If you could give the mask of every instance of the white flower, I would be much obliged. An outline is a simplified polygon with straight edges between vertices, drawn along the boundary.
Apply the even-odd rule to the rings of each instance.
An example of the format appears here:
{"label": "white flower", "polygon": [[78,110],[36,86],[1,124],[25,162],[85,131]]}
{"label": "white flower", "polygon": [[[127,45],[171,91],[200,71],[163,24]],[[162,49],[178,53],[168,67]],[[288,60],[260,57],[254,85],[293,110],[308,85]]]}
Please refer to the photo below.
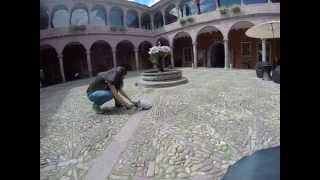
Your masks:
{"label": "white flower", "polygon": [[153,47],[149,49],[149,53],[150,55],[154,55],[160,53],[160,52],[165,53],[169,53],[171,52],[171,48],[167,46],[153,46]]}

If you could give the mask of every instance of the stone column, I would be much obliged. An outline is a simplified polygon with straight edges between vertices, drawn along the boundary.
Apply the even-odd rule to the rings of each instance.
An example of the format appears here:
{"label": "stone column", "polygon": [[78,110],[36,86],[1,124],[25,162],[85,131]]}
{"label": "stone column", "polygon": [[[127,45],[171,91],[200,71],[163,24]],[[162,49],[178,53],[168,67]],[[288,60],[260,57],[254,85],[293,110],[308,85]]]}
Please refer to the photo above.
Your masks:
{"label": "stone column", "polygon": [[176,67],[175,66],[174,61],[173,46],[172,45],[171,48],[171,52],[170,59],[172,68]]}
{"label": "stone column", "polygon": [[65,74],[64,71],[63,60],[63,56],[64,55],[60,54],[58,56],[59,61],[60,71],[62,79],[62,82],[66,82]]}
{"label": "stone column", "polygon": [[48,29],[49,29],[53,28],[51,26],[52,17],[51,16],[51,12],[50,11],[46,12],[48,13]]}
{"label": "stone column", "polygon": [[129,27],[127,25],[127,18],[126,20],[127,16],[127,10],[125,8],[124,13],[124,17],[123,19],[124,27],[127,27],[125,28]]}
{"label": "stone column", "polygon": [[113,56],[113,66],[116,67],[117,66],[116,55],[116,48],[113,48],[112,54]]}
{"label": "stone column", "polygon": [[163,21],[163,25],[164,27],[166,23],[165,18],[165,11],[163,9],[161,10]]}
{"label": "stone column", "polygon": [[224,40],[224,44],[225,58],[225,69],[228,69],[229,65],[229,50],[228,43],[228,39],[226,39]]}
{"label": "stone column", "polygon": [[219,5],[218,0],[215,0],[217,10],[219,7]]}
{"label": "stone column", "polygon": [[151,20],[151,29],[153,32],[154,28],[154,15],[152,14],[150,14]]}
{"label": "stone column", "polygon": [[179,4],[175,4],[176,12],[177,10],[177,15],[178,17],[177,16],[178,19],[181,18],[181,13],[179,8]]}
{"label": "stone column", "polygon": [[110,6],[105,6],[106,12],[106,25],[108,26],[109,25],[110,26],[111,25],[110,16],[109,17],[110,13]]}
{"label": "stone column", "polygon": [[91,57],[89,49],[88,51],[86,51],[87,58],[87,62],[89,74],[89,77],[92,77],[92,70]]}
{"label": "stone column", "polygon": [[271,2],[271,0],[268,0],[269,5]]}
{"label": "stone column", "polygon": [[141,13],[139,11],[138,15],[139,21],[139,28],[143,29],[142,28],[142,24],[141,17]]}
{"label": "stone column", "polygon": [[193,55],[194,57],[193,68],[197,68],[197,43],[195,43],[197,42],[193,43]]}
{"label": "stone column", "polygon": [[241,6],[245,5],[244,4],[244,0],[241,0]]}
{"label": "stone column", "polygon": [[262,39],[262,62],[266,62],[266,39]]}
{"label": "stone column", "polygon": [[134,51],[135,55],[135,59],[136,69],[138,72],[140,70],[139,63],[139,52],[138,48],[135,48],[135,53]]}

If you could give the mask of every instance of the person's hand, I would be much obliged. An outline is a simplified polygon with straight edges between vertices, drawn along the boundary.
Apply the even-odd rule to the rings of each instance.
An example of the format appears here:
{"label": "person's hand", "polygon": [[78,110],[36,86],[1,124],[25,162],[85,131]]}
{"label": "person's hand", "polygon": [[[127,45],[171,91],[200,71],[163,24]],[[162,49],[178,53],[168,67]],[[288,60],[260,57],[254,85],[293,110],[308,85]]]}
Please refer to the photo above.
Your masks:
{"label": "person's hand", "polygon": [[132,101],[132,104],[137,107],[139,106],[140,101]]}

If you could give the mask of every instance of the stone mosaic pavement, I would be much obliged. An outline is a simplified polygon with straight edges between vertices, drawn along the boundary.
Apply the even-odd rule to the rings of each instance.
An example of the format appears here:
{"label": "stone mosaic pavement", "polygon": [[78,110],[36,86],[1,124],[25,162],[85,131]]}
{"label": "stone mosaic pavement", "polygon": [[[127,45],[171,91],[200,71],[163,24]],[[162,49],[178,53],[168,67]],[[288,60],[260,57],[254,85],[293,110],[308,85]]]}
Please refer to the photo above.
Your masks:
{"label": "stone mosaic pavement", "polygon": [[[183,68],[183,75],[188,78],[189,82],[181,86],[157,89],[143,89],[134,85],[139,79],[136,72],[130,72],[125,81],[125,88],[131,97],[152,103],[153,107],[150,111],[138,112],[134,109],[127,111],[113,108],[113,102],[108,102],[105,106],[109,112],[105,115],[96,115],[91,109],[91,103],[87,100],[85,92],[90,79],[77,81],[45,88],[40,90],[40,174],[42,180],[64,180],[101,179],[105,180],[128,179],[150,179],[154,180],[165,179],[220,179],[226,171],[227,167],[242,157],[250,154],[259,149],[280,145],[280,85],[269,81],[264,81],[256,78],[255,71],[251,70],[233,70],[198,68],[199,69]],[[97,162],[102,162],[101,166],[97,166]]]}

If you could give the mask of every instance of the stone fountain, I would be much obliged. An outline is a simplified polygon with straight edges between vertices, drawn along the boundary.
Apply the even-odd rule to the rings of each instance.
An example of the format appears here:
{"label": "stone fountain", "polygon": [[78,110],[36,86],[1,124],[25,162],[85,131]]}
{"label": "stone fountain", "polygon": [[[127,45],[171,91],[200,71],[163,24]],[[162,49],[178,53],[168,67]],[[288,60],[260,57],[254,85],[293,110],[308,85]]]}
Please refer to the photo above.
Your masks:
{"label": "stone fountain", "polygon": [[189,81],[184,77],[182,76],[182,72],[181,70],[173,69],[166,69],[164,68],[165,60],[168,55],[170,55],[171,50],[170,47],[166,46],[161,46],[159,43],[158,46],[153,46],[155,47],[150,48],[149,54],[151,55],[152,60],[151,60],[155,67],[158,67],[156,68],[151,70],[145,71],[141,74],[141,78],[137,83],[138,86],[140,86],[148,88],[153,88],[170,87],[186,83]]}

